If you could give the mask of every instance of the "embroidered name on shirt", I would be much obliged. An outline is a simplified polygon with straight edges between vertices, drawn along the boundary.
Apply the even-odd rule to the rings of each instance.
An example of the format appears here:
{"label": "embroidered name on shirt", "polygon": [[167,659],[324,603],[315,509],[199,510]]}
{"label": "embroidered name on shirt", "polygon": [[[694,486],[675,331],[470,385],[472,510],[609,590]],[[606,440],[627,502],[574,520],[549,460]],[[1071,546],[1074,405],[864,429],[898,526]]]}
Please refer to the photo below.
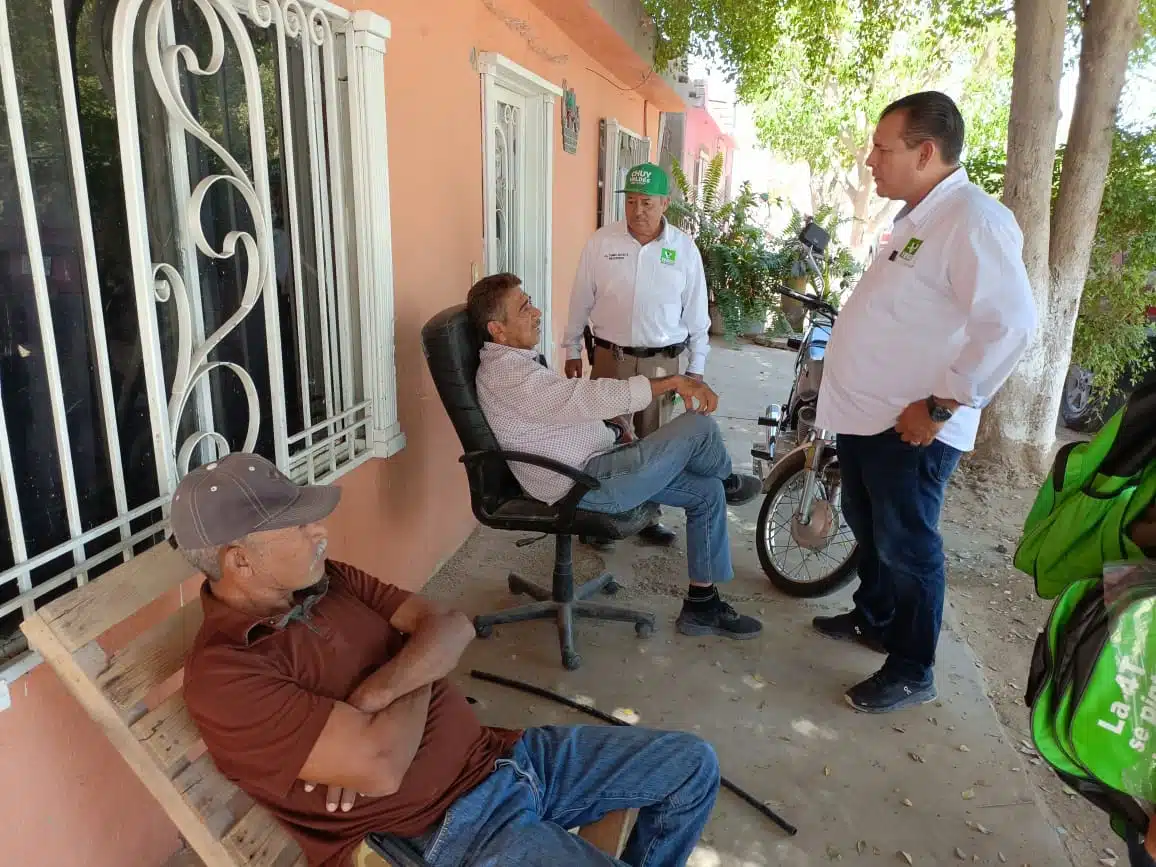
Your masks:
{"label": "embroidered name on shirt", "polygon": [[605,259],[612,261],[617,261],[624,260],[628,258],[628,254],[620,252],[611,252],[605,254]]}
{"label": "embroidered name on shirt", "polygon": [[923,244],[923,239],[911,238],[907,243],[900,254],[900,258],[911,262]]}
{"label": "embroidered name on shirt", "polygon": [[662,248],[660,254],[660,262],[664,264],[675,264],[677,255],[675,250],[671,248]]}

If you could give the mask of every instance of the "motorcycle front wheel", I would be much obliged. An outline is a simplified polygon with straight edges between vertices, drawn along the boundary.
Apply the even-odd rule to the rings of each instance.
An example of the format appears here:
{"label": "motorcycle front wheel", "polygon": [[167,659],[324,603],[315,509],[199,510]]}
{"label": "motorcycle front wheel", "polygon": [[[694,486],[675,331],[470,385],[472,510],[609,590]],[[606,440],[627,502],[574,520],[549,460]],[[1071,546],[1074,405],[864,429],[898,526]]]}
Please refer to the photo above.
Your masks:
{"label": "motorcycle front wheel", "polygon": [[757,526],[756,547],[762,567],[773,585],[786,594],[799,598],[815,598],[834,593],[854,579],[859,550],[850,528],[846,523],[837,504],[827,500],[831,493],[821,478],[816,480],[815,505],[819,508],[830,508],[831,526],[825,537],[808,547],[800,543],[791,525],[801,505],[805,469],[806,453],[800,450],[786,456],[773,467],[767,481],[766,491]]}

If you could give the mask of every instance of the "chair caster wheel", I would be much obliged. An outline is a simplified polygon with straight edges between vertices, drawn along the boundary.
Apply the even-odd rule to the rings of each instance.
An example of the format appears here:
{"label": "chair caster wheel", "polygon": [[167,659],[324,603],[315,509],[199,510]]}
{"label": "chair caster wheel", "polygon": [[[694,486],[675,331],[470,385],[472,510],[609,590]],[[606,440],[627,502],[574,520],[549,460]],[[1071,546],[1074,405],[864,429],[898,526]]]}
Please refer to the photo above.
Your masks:
{"label": "chair caster wheel", "polygon": [[608,596],[615,596],[621,589],[621,585],[614,581],[610,581],[603,587],[602,592]]}
{"label": "chair caster wheel", "polygon": [[579,654],[569,651],[564,651],[562,655],[562,662],[564,667],[568,670],[573,671],[579,668],[582,664],[582,660]]}
{"label": "chair caster wheel", "polygon": [[635,624],[636,637],[644,639],[649,638],[653,635],[654,629],[654,624],[647,622],[641,622]]}
{"label": "chair caster wheel", "polygon": [[493,626],[490,624],[485,624],[483,625],[475,625],[475,631],[478,638],[485,639],[492,637],[493,633]]}

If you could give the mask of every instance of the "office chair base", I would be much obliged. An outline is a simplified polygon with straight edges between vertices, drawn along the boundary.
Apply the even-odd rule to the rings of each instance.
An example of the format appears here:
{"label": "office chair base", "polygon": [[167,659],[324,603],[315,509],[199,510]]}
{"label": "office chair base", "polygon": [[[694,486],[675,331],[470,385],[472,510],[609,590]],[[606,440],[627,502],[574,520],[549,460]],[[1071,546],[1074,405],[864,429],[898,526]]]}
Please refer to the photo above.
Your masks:
{"label": "office chair base", "polygon": [[559,600],[548,590],[511,572],[508,579],[511,592],[515,594],[526,594],[537,601],[531,604],[476,617],[474,623],[477,635],[481,638],[491,637],[494,626],[535,620],[556,619],[563,666],[569,670],[576,670],[583,662],[574,647],[573,622],[575,617],[599,620],[634,623],[636,634],[641,638],[648,638],[654,633],[655,618],[653,614],[588,600],[596,594],[614,595],[620,588],[612,574],[606,573],[575,588],[573,600]]}

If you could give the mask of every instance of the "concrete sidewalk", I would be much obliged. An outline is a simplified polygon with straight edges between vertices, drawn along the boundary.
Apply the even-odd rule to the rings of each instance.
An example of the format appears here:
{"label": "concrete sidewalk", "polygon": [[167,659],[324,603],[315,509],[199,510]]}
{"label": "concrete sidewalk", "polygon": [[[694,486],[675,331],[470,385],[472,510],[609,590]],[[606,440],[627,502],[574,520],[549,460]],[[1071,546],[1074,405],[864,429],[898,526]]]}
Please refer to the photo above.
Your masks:
{"label": "concrete sidewalk", "polygon": [[[475,642],[463,665],[534,683],[571,696],[583,696],[603,711],[630,710],[645,725],[698,732],[717,747],[725,775],[800,827],[793,839],[730,793],[722,793],[704,840],[691,863],[696,867],[753,867],[757,865],[817,865],[839,860],[867,865],[978,863],[1047,866],[1070,864],[1056,834],[1040,810],[1021,758],[1007,739],[984,693],[982,675],[969,648],[945,629],[937,668],[940,702],[883,718],[855,714],[843,703],[842,690],[871,673],[882,659],[863,649],[824,640],[809,629],[810,617],[846,608],[851,591],[810,603],[777,595],[759,568],[752,540],[760,501],[730,513],[737,576],[725,593],[740,608],[764,619],[764,635],[748,643],[678,636],[672,627],[686,583],[685,559],[680,549],[660,550],[628,540],[604,558],[576,544],[576,570],[580,579],[594,577],[604,566],[614,571],[625,588],[616,600],[657,613],[658,628],[651,640],[637,640],[630,625],[578,623],[578,644],[584,666],[573,674],[560,667],[554,626],[549,622],[502,627],[491,640]],[[553,551],[549,540],[518,550],[515,535],[481,529],[433,581],[428,591],[475,613],[518,603],[505,592],[508,570],[548,585]],[[722,397],[718,415],[738,468],[749,467],[749,447],[761,408],[786,397],[793,355],[750,345],[737,350],[716,342],[709,364],[709,378]],[[589,719],[555,704],[462,677],[462,687],[479,701],[483,720],[500,725],[575,724]],[[668,513],[666,521],[682,533],[681,515]]]}

